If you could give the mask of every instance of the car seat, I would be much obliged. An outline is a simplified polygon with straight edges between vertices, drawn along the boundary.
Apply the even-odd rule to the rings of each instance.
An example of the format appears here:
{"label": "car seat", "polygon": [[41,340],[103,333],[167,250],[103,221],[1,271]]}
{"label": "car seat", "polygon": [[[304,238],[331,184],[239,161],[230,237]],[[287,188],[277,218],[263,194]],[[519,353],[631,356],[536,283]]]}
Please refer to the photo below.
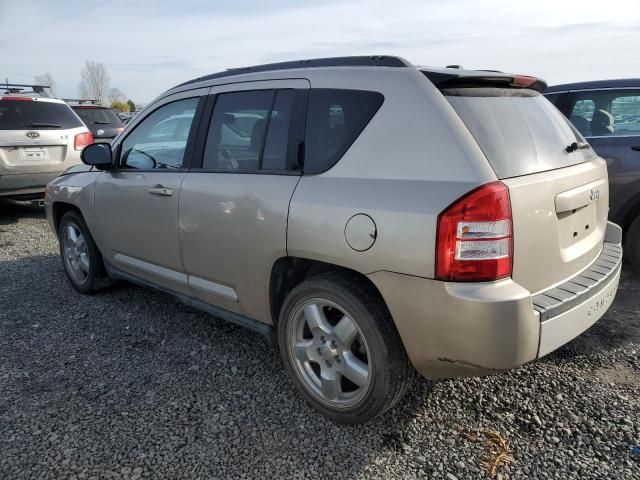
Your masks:
{"label": "car seat", "polygon": [[591,134],[595,136],[604,136],[609,135],[614,132],[614,119],[613,115],[605,110],[601,109],[597,109],[594,113],[591,123]]}

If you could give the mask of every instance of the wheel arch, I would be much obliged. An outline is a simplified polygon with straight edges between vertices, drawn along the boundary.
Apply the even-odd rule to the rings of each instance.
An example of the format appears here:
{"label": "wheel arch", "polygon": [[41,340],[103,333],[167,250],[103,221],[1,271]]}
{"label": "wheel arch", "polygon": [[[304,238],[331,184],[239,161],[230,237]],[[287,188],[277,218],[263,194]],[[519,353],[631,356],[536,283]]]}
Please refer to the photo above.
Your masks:
{"label": "wheel arch", "polygon": [[280,312],[285,299],[288,293],[299,284],[307,279],[324,273],[333,272],[341,273],[365,284],[375,292],[386,306],[382,294],[372,281],[364,274],[350,268],[339,265],[301,257],[286,256],[278,258],[272,265],[269,284],[269,293],[270,311],[274,326],[277,326]]}
{"label": "wheel arch", "polygon": [[54,225],[56,235],[58,234],[58,230],[60,221],[66,212],[72,211],[76,211],[84,218],[81,210],[75,205],[67,202],[61,201],[57,201],[52,204],[52,213],[53,227]]}

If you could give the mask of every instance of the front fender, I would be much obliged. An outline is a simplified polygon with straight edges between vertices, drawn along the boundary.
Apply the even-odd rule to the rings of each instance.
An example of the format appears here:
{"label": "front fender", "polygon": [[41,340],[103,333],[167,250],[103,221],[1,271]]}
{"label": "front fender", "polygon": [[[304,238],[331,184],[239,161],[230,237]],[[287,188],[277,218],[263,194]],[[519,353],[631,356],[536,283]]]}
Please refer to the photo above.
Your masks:
{"label": "front fender", "polygon": [[[87,165],[77,165],[69,169],[62,175],[54,179],[47,185],[45,193],[45,209],[49,226],[53,233],[57,235],[57,221],[59,220],[60,212],[71,206],[77,208],[81,213],[90,231],[96,232],[94,205],[94,187],[96,178],[101,172],[92,170]],[[90,170],[82,169],[75,170],[75,167],[80,167],[82,166],[86,167]]]}

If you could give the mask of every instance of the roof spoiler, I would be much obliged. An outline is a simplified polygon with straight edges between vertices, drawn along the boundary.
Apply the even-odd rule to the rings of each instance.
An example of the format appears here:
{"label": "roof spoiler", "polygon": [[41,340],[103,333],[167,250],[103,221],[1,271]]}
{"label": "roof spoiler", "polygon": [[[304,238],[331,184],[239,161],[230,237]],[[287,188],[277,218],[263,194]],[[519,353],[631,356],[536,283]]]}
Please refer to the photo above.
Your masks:
{"label": "roof spoiler", "polygon": [[453,88],[478,87],[520,88],[532,89],[541,93],[546,89],[547,84],[544,80],[530,76],[506,74],[500,72],[482,71],[478,71],[470,73],[458,72],[454,71],[449,73],[421,70],[424,75],[439,89]]}
{"label": "roof spoiler", "polygon": [[7,79],[7,81],[0,85],[0,92],[6,94],[24,94],[33,93],[44,96],[50,96],[46,90],[51,87],[47,85],[17,84],[9,83]]}

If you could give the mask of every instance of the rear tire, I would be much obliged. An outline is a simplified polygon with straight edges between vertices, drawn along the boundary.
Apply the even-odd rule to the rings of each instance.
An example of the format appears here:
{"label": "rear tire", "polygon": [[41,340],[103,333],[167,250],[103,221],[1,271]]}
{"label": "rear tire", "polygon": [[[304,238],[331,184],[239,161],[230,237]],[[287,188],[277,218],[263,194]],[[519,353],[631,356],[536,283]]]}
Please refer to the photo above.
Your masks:
{"label": "rear tire", "polygon": [[640,274],[640,215],[633,220],[626,233],[625,250],[626,258],[628,258],[635,271]]}
{"label": "rear tire", "polygon": [[316,410],[336,422],[350,424],[364,423],[392,408],[405,394],[414,376],[414,371],[386,306],[375,289],[355,276],[332,272],[307,279],[288,293],[282,308],[278,325],[278,338],[281,356],[290,379],[303,398]]}
{"label": "rear tire", "polygon": [[73,287],[79,292],[85,294],[91,294],[112,284],[105,269],[102,257],[79,211],[72,210],[63,214],[58,227],[58,235],[61,257],[66,274]]}

